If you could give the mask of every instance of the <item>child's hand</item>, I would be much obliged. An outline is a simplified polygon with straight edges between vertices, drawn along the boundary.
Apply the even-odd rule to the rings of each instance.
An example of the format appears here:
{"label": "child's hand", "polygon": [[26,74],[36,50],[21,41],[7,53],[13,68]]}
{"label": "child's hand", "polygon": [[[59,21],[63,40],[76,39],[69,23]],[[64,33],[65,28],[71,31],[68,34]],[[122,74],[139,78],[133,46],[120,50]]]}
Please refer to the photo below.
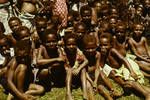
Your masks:
{"label": "child's hand", "polygon": [[73,71],[72,69],[73,75],[78,75],[80,71],[78,68],[77,69],[73,69]]}
{"label": "child's hand", "polygon": [[34,41],[38,41],[39,39],[39,35],[36,33],[35,33],[31,35],[32,40]]}
{"label": "child's hand", "polygon": [[93,82],[93,88],[95,92],[97,89],[97,83]]}
{"label": "child's hand", "polygon": [[62,58],[57,58],[56,61],[60,62],[64,62],[64,59]]}
{"label": "child's hand", "polygon": [[136,81],[138,78],[138,77],[136,73],[132,72],[131,71],[131,75]]}

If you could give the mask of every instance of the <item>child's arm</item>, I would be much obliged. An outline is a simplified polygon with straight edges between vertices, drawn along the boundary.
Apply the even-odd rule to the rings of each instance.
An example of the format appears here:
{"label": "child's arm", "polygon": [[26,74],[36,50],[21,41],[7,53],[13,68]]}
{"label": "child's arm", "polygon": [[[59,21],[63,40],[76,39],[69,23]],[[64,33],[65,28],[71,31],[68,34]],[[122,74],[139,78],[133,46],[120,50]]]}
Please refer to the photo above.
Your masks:
{"label": "child's arm", "polygon": [[127,60],[126,61],[125,57],[120,54],[117,50],[113,49],[111,49],[111,51],[112,55],[118,57],[123,63],[127,69],[129,69],[130,72],[132,77],[134,77],[136,80],[137,76],[134,72],[131,66]]}
{"label": "child's arm", "polygon": [[94,86],[92,87],[96,88],[97,87],[97,83],[99,76],[100,72],[100,68],[98,67],[102,67],[100,65],[100,54],[101,53],[97,52],[96,59],[96,64],[95,75]]}
{"label": "child's arm", "polygon": [[148,56],[149,60],[150,58],[150,50],[147,43],[147,39],[145,37],[144,39],[144,43]]}
{"label": "child's arm", "polygon": [[82,69],[88,64],[88,60],[84,57],[84,61],[80,64],[78,68],[73,70],[73,72],[76,76],[80,71]]}
{"label": "child's arm", "polygon": [[43,65],[51,63],[58,61],[59,62],[63,62],[64,61],[63,58],[57,57],[59,58],[50,58],[52,59],[42,58],[44,57],[41,57],[45,55],[41,53],[43,52],[46,53],[45,49],[44,48],[40,48],[38,54],[37,61],[37,65]]}
{"label": "child's arm", "polygon": [[10,62],[8,66],[6,67],[8,67],[8,71],[7,76],[8,76],[7,80],[9,89],[14,93],[15,93],[16,96],[21,99],[22,98],[24,98],[22,96],[24,95],[18,90],[13,82],[14,75],[15,71],[17,65],[16,64],[15,58],[13,58]]}
{"label": "child's arm", "polygon": [[131,49],[136,56],[142,60],[148,62],[150,62],[148,59],[143,57],[144,56],[139,55],[137,51],[136,50],[135,45],[134,47],[133,42],[130,38],[129,43],[130,47],[131,45]]}

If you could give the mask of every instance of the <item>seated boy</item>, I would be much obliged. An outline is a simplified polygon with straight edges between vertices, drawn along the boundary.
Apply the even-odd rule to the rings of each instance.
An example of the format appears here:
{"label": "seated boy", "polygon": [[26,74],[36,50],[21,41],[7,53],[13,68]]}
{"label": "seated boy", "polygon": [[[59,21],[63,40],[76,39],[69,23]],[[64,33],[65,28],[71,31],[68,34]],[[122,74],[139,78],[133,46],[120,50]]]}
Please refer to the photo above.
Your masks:
{"label": "seated boy", "polygon": [[74,85],[77,86],[80,80],[79,80],[81,77],[81,81],[83,90],[83,98],[86,99],[87,99],[86,83],[86,81],[85,68],[83,68],[87,65],[88,61],[83,54],[78,48],[77,46],[76,35],[72,33],[65,35],[64,40],[65,45],[64,46],[65,56],[64,54],[66,61],[65,68],[67,73],[66,80],[66,90],[67,88],[66,93],[67,91],[66,95],[66,99],[68,100],[72,100],[73,99],[71,95],[71,84],[73,80]]}
{"label": "seated boy", "polygon": [[142,34],[144,30],[144,26],[141,24],[134,24],[133,31],[133,37],[129,38],[129,45],[132,52],[136,57],[136,59],[135,59],[138,64],[143,72],[144,75],[148,77],[150,77],[150,52],[147,42],[146,38],[143,36],[142,35]]}

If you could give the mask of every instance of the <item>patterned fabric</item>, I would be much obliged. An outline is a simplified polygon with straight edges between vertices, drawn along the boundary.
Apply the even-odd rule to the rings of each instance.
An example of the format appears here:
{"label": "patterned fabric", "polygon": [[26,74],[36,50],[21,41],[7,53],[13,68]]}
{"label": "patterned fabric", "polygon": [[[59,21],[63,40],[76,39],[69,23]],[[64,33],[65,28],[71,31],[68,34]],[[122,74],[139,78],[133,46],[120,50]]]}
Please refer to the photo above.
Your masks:
{"label": "patterned fabric", "polygon": [[13,16],[12,7],[11,7],[9,2],[2,4],[0,4],[0,22],[2,22],[5,28],[5,30],[4,34],[8,34],[12,32],[8,24],[8,21],[11,16]]}
{"label": "patterned fabric", "polygon": [[61,21],[61,27],[66,27],[67,25],[67,19],[68,11],[66,3],[66,0],[56,0],[56,2],[54,6],[53,14],[56,15],[58,15],[60,17]]}

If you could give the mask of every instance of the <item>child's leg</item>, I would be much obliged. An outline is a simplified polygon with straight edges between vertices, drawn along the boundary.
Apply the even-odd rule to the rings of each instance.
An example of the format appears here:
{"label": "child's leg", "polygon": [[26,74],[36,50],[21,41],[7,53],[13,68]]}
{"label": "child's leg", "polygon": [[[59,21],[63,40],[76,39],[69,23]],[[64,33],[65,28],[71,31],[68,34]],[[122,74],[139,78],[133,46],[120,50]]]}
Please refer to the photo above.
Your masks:
{"label": "child's leg", "polygon": [[147,91],[148,87],[147,89],[144,88],[147,88],[143,86],[136,82],[132,81],[127,81],[126,84],[131,86],[132,88],[136,90],[140,93],[144,95],[146,100],[150,100],[150,92]]}
{"label": "child's leg", "polygon": [[117,76],[118,77],[115,76],[116,72],[113,70],[112,72],[111,70],[110,77],[116,81],[117,83],[123,87],[125,83],[125,82],[121,77]]}
{"label": "child's leg", "polygon": [[89,81],[87,81],[87,87],[88,95],[88,99],[86,100],[95,100],[94,95],[93,87],[91,85]]}
{"label": "child's leg", "polygon": [[7,97],[7,100],[13,100],[14,98],[14,97],[10,92]]}
{"label": "child's leg", "polygon": [[38,96],[43,94],[44,92],[44,87],[40,86],[42,85],[34,84],[30,84],[29,87],[28,91],[24,92],[27,94],[32,95],[38,95]]}
{"label": "child's leg", "polygon": [[19,91],[23,93],[24,91],[24,84],[25,86],[24,82],[25,84],[25,79],[27,68],[27,66],[23,64],[19,64],[17,67],[16,72],[15,70],[15,75],[14,79],[16,83],[16,87],[17,87]]}
{"label": "child's leg", "polygon": [[7,67],[3,67],[5,68],[1,68],[0,71],[0,77],[4,75],[7,71]]}
{"label": "child's leg", "polygon": [[86,99],[87,99],[87,89],[86,82],[87,84],[86,75],[86,70],[84,69],[82,69],[81,74],[81,79],[83,92],[83,98]]}
{"label": "child's leg", "polygon": [[143,74],[145,77],[150,78],[150,74],[147,73],[141,70],[140,70]]}
{"label": "child's leg", "polygon": [[114,90],[113,86],[108,78],[102,70],[100,73],[100,75],[105,84],[108,88],[114,97],[115,96],[121,96],[122,94],[115,90]]}
{"label": "child's leg", "polygon": [[150,73],[150,63],[149,63],[142,61],[136,61],[140,68],[142,70],[146,72]]}
{"label": "child's leg", "polygon": [[38,79],[40,80],[44,80],[47,76],[48,78],[49,73],[48,75],[48,69],[43,69],[39,71],[38,74]]}
{"label": "child's leg", "polygon": [[98,88],[97,88],[99,93],[103,96],[105,96],[103,97],[107,100],[113,100],[113,99],[107,91],[106,93],[104,86],[100,85],[99,84]]}
{"label": "child's leg", "polygon": [[72,76],[72,72],[71,68],[68,68],[67,70],[66,83],[66,100],[73,100],[71,94],[71,90]]}

